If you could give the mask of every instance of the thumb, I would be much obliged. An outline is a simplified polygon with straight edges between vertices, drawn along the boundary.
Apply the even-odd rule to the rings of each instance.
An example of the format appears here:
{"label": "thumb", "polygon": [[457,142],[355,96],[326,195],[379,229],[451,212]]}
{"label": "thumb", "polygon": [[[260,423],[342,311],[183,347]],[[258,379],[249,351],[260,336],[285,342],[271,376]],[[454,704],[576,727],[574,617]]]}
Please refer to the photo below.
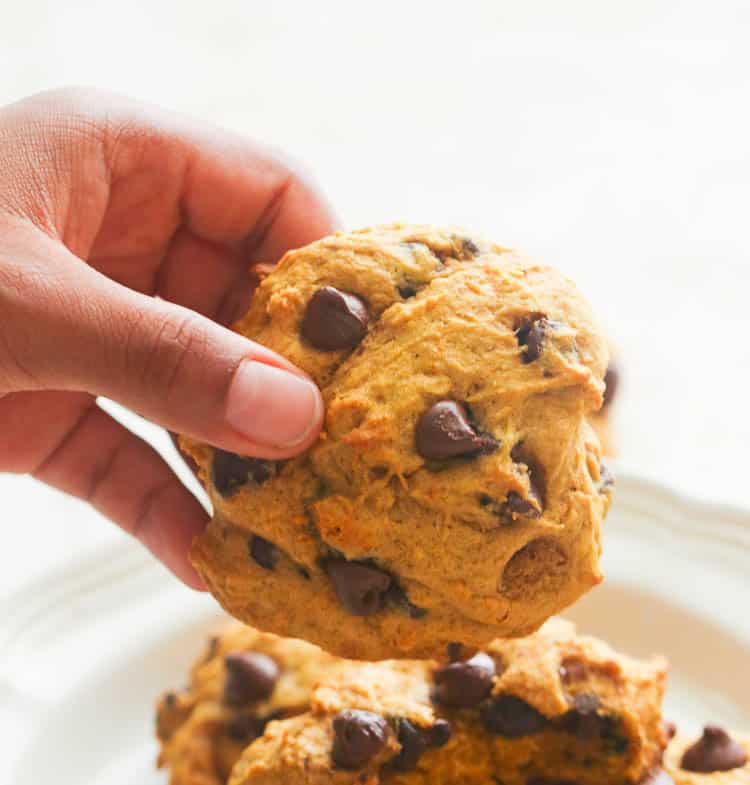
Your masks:
{"label": "thumb", "polygon": [[265,458],[284,458],[303,451],[318,437],[324,410],[321,394],[315,384],[282,357],[189,309],[127,289],[80,263],[69,266],[53,283],[46,277],[46,290],[21,302],[23,313],[15,313],[13,323],[26,325],[15,351],[28,373],[23,389],[38,388],[79,390],[111,398],[164,427],[233,452]]}

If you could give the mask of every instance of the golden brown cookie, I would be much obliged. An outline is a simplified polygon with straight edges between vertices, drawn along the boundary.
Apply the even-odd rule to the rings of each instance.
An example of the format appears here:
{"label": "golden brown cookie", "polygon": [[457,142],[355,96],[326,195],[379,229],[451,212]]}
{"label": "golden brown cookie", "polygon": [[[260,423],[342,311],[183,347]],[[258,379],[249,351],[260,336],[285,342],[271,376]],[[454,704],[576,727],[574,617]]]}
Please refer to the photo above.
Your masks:
{"label": "golden brown cookie", "polygon": [[705,728],[701,737],[696,738],[679,733],[670,744],[665,755],[664,768],[672,778],[674,785],[750,785],[750,734],[724,730],[720,727],[709,725]]}
{"label": "golden brown cookie", "polygon": [[262,734],[267,723],[274,718],[291,716],[308,710],[311,687],[334,661],[332,657],[314,646],[301,641],[277,638],[234,623],[221,637],[212,638],[206,650],[192,669],[188,686],[182,691],[165,693],[159,700],[156,719],[157,735],[161,745],[159,765],[169,770],[170,785],[225,785],[232,767],[245,747]]}
{"label": "golden brown cookie", "polygon": [[478,647],[495,637],[526,635],[600,581],[600,525],[610,503],[611,477],[601,466],[599,445],[585,418],[601,405],[608,354],[587,305],[572,283],[552,269],[458,231],[415,226],[388,226],[333,236],[288,254],[260,285],[249,312],[235,329],[286,357],[309,374],[321,386],[328,412],[320,440],[302,456],[282,463],[246,458],[183,440],[183,446],[197,462],[215,509],[213,521],[194,546],[191,558],[214,595],[233,616],[268,631],[303,638],[339,655],[364,659],[441,656],[452,640]]}
{"label": "golden brown cookie", "polygon": [[666,738],[660,715],[666,668],[664,660],[636,661],[618,654],[596,639],[576,635],[572,625],[554,619],[526,640],[495,642],[469,660],[436,667],[434,663],[402,660],[374,663],[344,662],[328,671],[312,691],[310,712],[269,724],[263,736],[247,748],[233,770],[229,785],[387,785],[486,785],[497,781],[509,785],[572,783],[579,785],[636,785],[659,773]]}

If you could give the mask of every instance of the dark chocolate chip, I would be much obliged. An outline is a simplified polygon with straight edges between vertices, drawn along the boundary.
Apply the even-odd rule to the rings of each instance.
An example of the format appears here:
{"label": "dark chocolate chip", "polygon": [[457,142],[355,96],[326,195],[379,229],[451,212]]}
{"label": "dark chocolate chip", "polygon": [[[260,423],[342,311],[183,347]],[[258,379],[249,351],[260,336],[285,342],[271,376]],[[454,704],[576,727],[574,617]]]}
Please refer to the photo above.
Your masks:
{"label": "dark chocolate chip", "polygon": [[534,734],[543,731],[550,722],[538,711],[521,699],[511,695],[503,695],[482,705],[480,709],[481,718],[488,731],[494,734],[510,738],[515,738]]}
{"label": "dark chocolate chip", "polygon": [[507,512],[513,519],[517,515],[524,515],[532,517],[539,517],[544,506],[544,496],[545,474],[543,469],[523,440],[516,443],[511,450],[510,455],[514,462],[525,466],[529,484],[529,488],[526,499],[519,496],[518,502],[512,502],[509,497],[507,504],[510,508]]}
{"label": "dark chocolate chip", "polygon": [[571,699],[573,708],[560,718],[560,725],[563,730],[576,736],[581,739],[591,739],[599,736],[602,728],[602,723],[607,721],[607,717],[601,717],[596,714],[600,704],[598,697],[592,693],[584,692],[576,695]]}
{"label": "dark chocolate chip", "polygon": [[452,734],[452,729],[450,723],[446,720],[438,718],[429,730],[429,740],[432,747],[444,747],[450,739]]}
{"label": "dark chocolate chip", "polygon": [[276,474],[276,466],[274,462],[262,459],[245,457],[221,450],[215,450],[212,466],[212,482],[217,491],[223,496],[230,496],[240,487],[248,482],[261,484]]}
{"label": "dark chocolate chip", "polygon": [[404,589],[396,582],[393,580],[386,594],[386,599],[389,604],[397,608],[408,615],[411,619],[422,619],[428,614],[427,610],[412,603],[409,599]]}
{"label": "dark chocolate chip", "polygon": [[437,669],[433,672],[433,677],[436,687],[433,694],[436,701],[442,704],[455,707],[471,707],[477,705],[489,695],[493,685],[493,680],[496,673],[495,661],[484,652],[480,652],[466,662],[455,662]]}
{"label": "dark chocolate chip", "polygon": [[336,593],[343,606],[352,614],[358,616],[369,616],[381,610],[385,602],[386,595],[392,582],[392,577],[383,571],[371,566],[339,559],[327,559],[323,565],[325,570],[333,582]]}
{"label": "dark chocolate chip", "polygon": [[599,716],[598,719],[599,726],[598,731],[602,746],[607,752],[618,755],[624,755],[627,751],[629,747],[629,740],[627,736],[623,735],[623,729],[622,724],[618,718],[610,716]]}
{"label": "dark chocolate chip", "polygon": [[462,255],[469,258],[478,255],[480,252],[480,248],[469,238],[463,238],[462,243]]}
{"label": "dark chocolate chip", "polygon": [[559,669],[559,673],[561,680],[564,684],[571,684],[585,680],[587,676],[587,669],[584,662],[577,658],[572,657],[564,660]]}
{"label": "dark chocolate chip", "polygon": [[574,710],[580,714],[587,715],[595,714],[600,706],[600,700],[596,695],[590,692],[583,692],[575,695],[572,700]]}
{"label": "dark chocolate chip", "polygon": [[398,291],[400,295],[403,299],[408,299],[413,297],[417,294],[417,290],[415,286],[411,285],[403,285],[398,287]]}
{"label": "dark chocolate chip", "polygon": [[401,749],[398,755],[393,761],[394,768],[399,771],[411,771],[415,769],[420,758],[428,746],[428,742],[421,730],[406,719],[402,718],[398,720],[398,740],[401,746]]}
{"label": "dark chocolate chip", "polygon": [[742,746],[720,727],[708,724],[704,729],[702,737],[686,750],[681,761],[681,766],[684,770],[701,773],[708,773],[733,770],[745,766],[748,760],[748,756]]}
{"label": "dark chocolate chip", "polygon": [[164,703],[167,708],[172,708],[176,705],[177,699],[177,695],[173,692],[167,692],[164,696]]}
{"label": "dark chocolate chip", "polygon": [[436,403],[420,416],[415,431],[417,450],[421,456],[429,460],[442,460],[462,456],[471,456],[494,451],[499,445],[498,441],[488,435],[478,433],[470,423],[467,410],[462,404],[451,400],[444,400]]}
{"label": "dark chocolate chip", "polygon": [[614,364],[610,363],[604,377],[605,389],[603,399],[602,408],[605,408],[611,405],[615,397],[619,381],[619,370]]}
{"label": "dark chocolate chip", "polygon": [[263,734],[267,720],[251,715],[242,714],[232,718],[228,723],[226,729],[227,735],[233,740],[247,744]]}
{"label": "dark chocolate chip", "polygon": [[460,660],[462,656],[463,644],[456,642],[451,642],[447,644],[446,651],[447,657],[450,662],[456,662]]}
{"label": "dark chocolate chip", "polygon": [[382,750],[387,740],[388,728],[386,721],[382,716],[368,711],[358,710],[345,710],[336,715],[333,721],[334,736],[332,750],[332,761],[338,767],[344,769],[356,769],[366,764]]}
{"label": "dark chocolate chip", "polygon": [[539,317],[532,320],[528,320],[522,323],[515,331],[518,344],[522,349],[521,356],[521,360],[525,365],[537,360],[541,356],[545,334],[550,327],[550,323],[545,317]]}
{"label": "dark chocolate chip", "polygon": [[537,518],[541,517],[541,512],[538,508],[539,502],[534,486],[530,484],[529,495],[530,498],[525,498],[513,490],[509,492],[504,506],[506,514],[515,521],[518,517]]}
{"label": "dark chocolate chip", "polygon": [[225,704],[236,706],[268,698],[272,693],[279,676],[279,668],[276,662],[266,655],[256,652],[237,652],[228,654],[225,659],[226,676],[223,695]]}
{"label": "dark chocolate chip", "polygon": [[303,336],[314,348],[325,351],[332,351],[352,348],[359,344],[366,334],[369,321],[368,309],[363,300],[354,294],[343,292],[331,286],[325,286],[317,291],[309,301],[303,318],[301,330]]}
{"label": "dark chocolate chip", "polygon": [[254,535],[250,538],[249,547],[249,551],[252,558],[257,564],[267,570],[274,570],[279,557],[279,552],[275,545],[260,536]]}
{"label": "dark chocolate chip", "polygon": [[662,723],[662,728],[664,736],[667,741],[671,741],[675,736],[677,732],[677,725],[673,721],[663,720]]}

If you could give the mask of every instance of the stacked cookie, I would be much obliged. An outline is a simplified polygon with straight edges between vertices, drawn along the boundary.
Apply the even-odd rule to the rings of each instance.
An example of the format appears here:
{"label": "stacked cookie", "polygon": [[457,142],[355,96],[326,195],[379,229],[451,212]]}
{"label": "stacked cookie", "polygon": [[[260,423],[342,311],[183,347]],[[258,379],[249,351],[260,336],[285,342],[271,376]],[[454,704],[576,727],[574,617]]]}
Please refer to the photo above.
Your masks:
{"label": "stacked cookie", "polygon": [[552,785],[556,783],[632,785],[686,785],[750,783],[749,740],[709,726],[698,741],[674,735],[674,728],[661,717],[667,664],[660,656],[644,661],[626,657],[595,638],[579,635],[571,624],[554,618],[533,635],[521,640],[496,640],[468,660],[443,663],[403,660],[363,663],[334,657],[311,645],[235,625],[213,640],[193,668],[187,689],[162,696],[157,709],[157,732],[161,745],[160,764],[169,770],[171,785],[316,785],[320,783],[447,785],[481,785],[496,782],[512,785]]}

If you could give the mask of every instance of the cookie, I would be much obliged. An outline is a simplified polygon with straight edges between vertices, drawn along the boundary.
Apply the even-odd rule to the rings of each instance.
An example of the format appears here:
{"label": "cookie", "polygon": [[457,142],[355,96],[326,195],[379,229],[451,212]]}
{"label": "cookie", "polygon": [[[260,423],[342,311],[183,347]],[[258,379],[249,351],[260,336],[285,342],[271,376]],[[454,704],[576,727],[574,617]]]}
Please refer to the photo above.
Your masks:
{"label": "cookie", "polygon": [[552,269],[454,230],[398,225],[333,236],[288,254],[260,285],[247,315],[235,326],[240,333],[280,353],[308,373],[321,387],[328,412],[318,443],[294,460],[275,462],[237,456],[183,439],[182,446],[196,461],[214,507],[213,521],[191,550],[193,562],[213,594],[233,617],[268,631],[309,640],[338,655],[369,660],[397,657],[439,657],[453,640],[476,648],[495,637],[524,636],[600,581],[600,526],[611,500],[611,476],[602,468],[599,443],[585,418],[601,406],[608,353],[588,307],[572,283]]}
{"label": "cookie", "polygon": [[750,785],[750,734],[728,731],[718,726],[710,725],[705,727],[702,735],[697,738],[683,734],[678,734],[670,744],[665,755],[664,767],[676,785]]}
{"label": "cookie", "polygon": [[576,636],[573,626],[554,619],[525,641],[495,641],[471,659],[440,666],[427,662],[401,660],[372,663],[343,662],[330,670],[312,691],[310,712],[269,724],[263,736],[246,749],[232,771],[229,785],[356,785],[486,785],[497,781],[509,785],[572,783],[579,785],[634,785],[658,776],[666,738],[660,718],[666,668],[663,660],[638,661],[623,657],[596,639]]}
{"label": "cookie", "polygon": [[[629,785],[657,772],[666,738],[660,715],[666,668],[663,660],[638,661],[620,655],[599,640],[577,634],[572,624],[554,619],[526,640],[497,640],[467,660],[455,660],[447,664],[404,660],[367,663],[334,658],[311,645],[234,626],[222,637],[213,639],[193,669],[187,689],[161,697],[157,711],[157,730],[161,745],[160,764],[169,770],[170,785],[226,785],[300,783],[411,783],[445,785],[478,785],[498,781],[512,785],[564,780],[586,785]],[[269,679],[263,656],[274,662],[276,679]]]}
{"label": "cookie", "polygon": [[221,637],[212,638],[207,648],[192,669],[188,685],[184,690],[165,693],[159,700],[156,716],[156,729],[160,745],[159,766],[169,770],[170,785],[225,785],[233,766],[245,748],[262,733],[270,719],[293,716],[308,709],[311,687],[336,660],[319,649],[302,641],[282,639],[234,623]]}

